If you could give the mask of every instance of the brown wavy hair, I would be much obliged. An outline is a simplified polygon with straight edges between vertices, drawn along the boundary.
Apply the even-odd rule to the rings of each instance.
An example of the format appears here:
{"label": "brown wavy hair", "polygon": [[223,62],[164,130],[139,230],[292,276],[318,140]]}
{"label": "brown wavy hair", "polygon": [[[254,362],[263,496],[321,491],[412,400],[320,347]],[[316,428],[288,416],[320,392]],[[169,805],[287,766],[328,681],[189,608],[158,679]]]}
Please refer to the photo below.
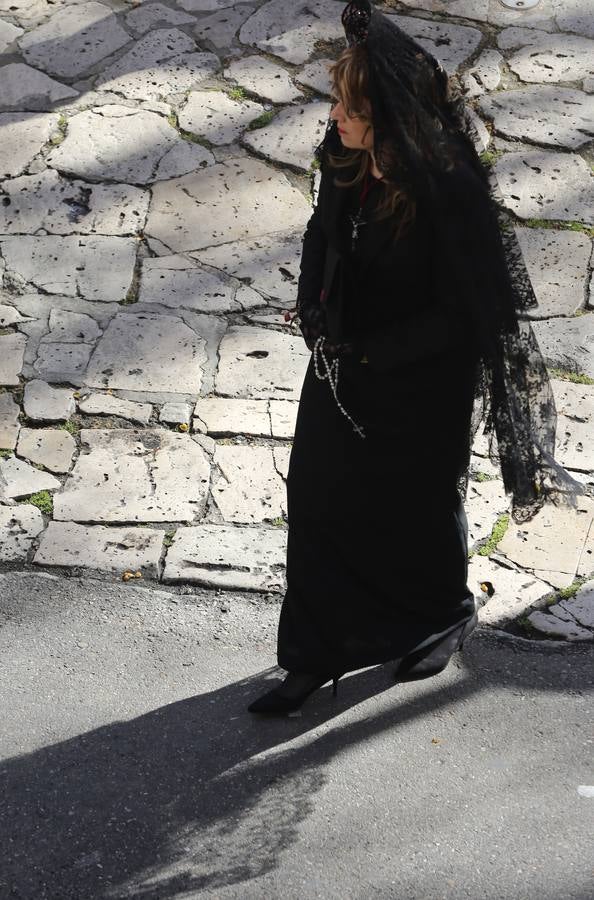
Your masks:
{"label": "brown wavy hair", "polygon": [[[337,99],[341,100],[348,116],[358,118],[368,123],[368,129],[364,132],[364,137],[373,124],[371,117],[371,106],[368,96],[369,77],[366,53],[363,46],[355,45],[345,49],[329,69],[332,84],[333,102]],[[416,203],[414,198],[403,188],[384,179],[384,191],[375,211],[376,219],[393,217],[395,229],[394,239],[396,242],[412,224],[416,216]],[[371,154],[365,149],[346,149],[339,155],[328,152],[327,157],[329,164],[336,169],[356,167],[355,176],[349,180],[339,180],[336,176],[333,183],[339,187],[351,187],[362,182],[371,165]]]}

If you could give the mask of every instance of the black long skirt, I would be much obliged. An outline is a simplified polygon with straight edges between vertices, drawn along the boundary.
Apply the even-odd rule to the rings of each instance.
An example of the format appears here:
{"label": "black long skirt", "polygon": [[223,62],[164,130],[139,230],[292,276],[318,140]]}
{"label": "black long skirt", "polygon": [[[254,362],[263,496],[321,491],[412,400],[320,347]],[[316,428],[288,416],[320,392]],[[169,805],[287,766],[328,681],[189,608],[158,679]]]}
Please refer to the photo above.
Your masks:
{"label": "black long skirt", "polygon": [[349,671],[401,658],[474,614],[474,597],[467,585],[467,522],[457,483],[469,460],[469,433],[477,368],[471,356],[448,352],[427,362],[410,364],[385,375],[354,358],[341,357],[337,395],[344,408],[367,435],[361,438],[336,403],[329,382],[317,378],[312,355],[302,387],[287,477],[288,538],[286,567],[287,587],[279,617],[277,663],[286,670],[312,672]]}

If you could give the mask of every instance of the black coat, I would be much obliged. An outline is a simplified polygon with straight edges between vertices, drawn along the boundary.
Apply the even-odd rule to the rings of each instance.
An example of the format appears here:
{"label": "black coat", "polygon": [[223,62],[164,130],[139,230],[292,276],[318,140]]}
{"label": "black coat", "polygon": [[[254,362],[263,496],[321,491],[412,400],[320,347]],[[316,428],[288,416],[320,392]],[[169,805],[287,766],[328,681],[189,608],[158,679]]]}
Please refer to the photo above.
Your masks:
{"label": "black coat", "polygon": [[[348,215],[358,209],[361,184],[351,188],[336,186],[333,179],[349,180],[351,169],[332,169],[324,164],[316,206],[305,230],[297,299],[302,321],[323,321],[321,331],[333,345],[351,341],[360,357],[362,352],[376,371],[389,371],[405,364],[437,359],[472,340],[460,303],[460,292],[466,289],[464,274],[464,246],[457,259],[444,258],[442,234],[466,213],[480,209],[480,203],[473,205],[472,190],[476,190],[476,178],[468,167],[449,179],[444,189],[444,211],[426,210],[419,203],[414,226],[394,244],[392,223],[387,219],[372,221],[373,193],[381,189],[376,185],[369,194],[363,216],[368,222],[360,228],[356,254],[351,253],[351,225]],[[320,293],[325,287],[325,315],[321,315]],[[309,347],[313,348],[312,332],[303,332]]]}

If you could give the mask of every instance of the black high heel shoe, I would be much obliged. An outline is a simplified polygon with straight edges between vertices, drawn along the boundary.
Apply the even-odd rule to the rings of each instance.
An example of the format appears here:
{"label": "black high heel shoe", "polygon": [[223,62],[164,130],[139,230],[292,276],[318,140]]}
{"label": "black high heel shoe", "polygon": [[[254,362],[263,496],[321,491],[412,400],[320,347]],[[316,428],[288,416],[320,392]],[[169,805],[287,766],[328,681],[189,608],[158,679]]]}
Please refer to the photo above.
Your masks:
{"label": "black high heel shoe", "polygon": [[435,644],[433,648],[427,653],[419,652],[410,654],[401,661],[394,673],[397,682],[405,682],[418,680],[430,677],[439,673],[445,669],[456,651],[462,649],[466,639],[478,624],[478,617],[476,611],[469,620]]}
{"label": "black high heel shoe", "polygon": [[[333,696],[337,695],[338,681],[344,672],[338,674],[317,676],[312,673],[289,673],[281,685],[274,688],[251,703],[247,709],[251,712],[279,715],[285,714],[299,709],[307,698],[329,680],[333,681]],[[288,686],[288,691],[283,694],[282,689]]]}

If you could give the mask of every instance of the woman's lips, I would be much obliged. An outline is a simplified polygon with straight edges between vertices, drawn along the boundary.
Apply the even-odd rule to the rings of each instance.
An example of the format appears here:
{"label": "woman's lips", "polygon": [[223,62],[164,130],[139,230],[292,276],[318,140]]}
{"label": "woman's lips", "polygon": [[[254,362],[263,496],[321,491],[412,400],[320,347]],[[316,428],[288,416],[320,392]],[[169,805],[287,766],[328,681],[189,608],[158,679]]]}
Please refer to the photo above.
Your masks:
{"label": "woman's lips", "polygon": [[339,128],[338,129],[338,130],[340,134],[344,134],[346,133],[343,129]]}

